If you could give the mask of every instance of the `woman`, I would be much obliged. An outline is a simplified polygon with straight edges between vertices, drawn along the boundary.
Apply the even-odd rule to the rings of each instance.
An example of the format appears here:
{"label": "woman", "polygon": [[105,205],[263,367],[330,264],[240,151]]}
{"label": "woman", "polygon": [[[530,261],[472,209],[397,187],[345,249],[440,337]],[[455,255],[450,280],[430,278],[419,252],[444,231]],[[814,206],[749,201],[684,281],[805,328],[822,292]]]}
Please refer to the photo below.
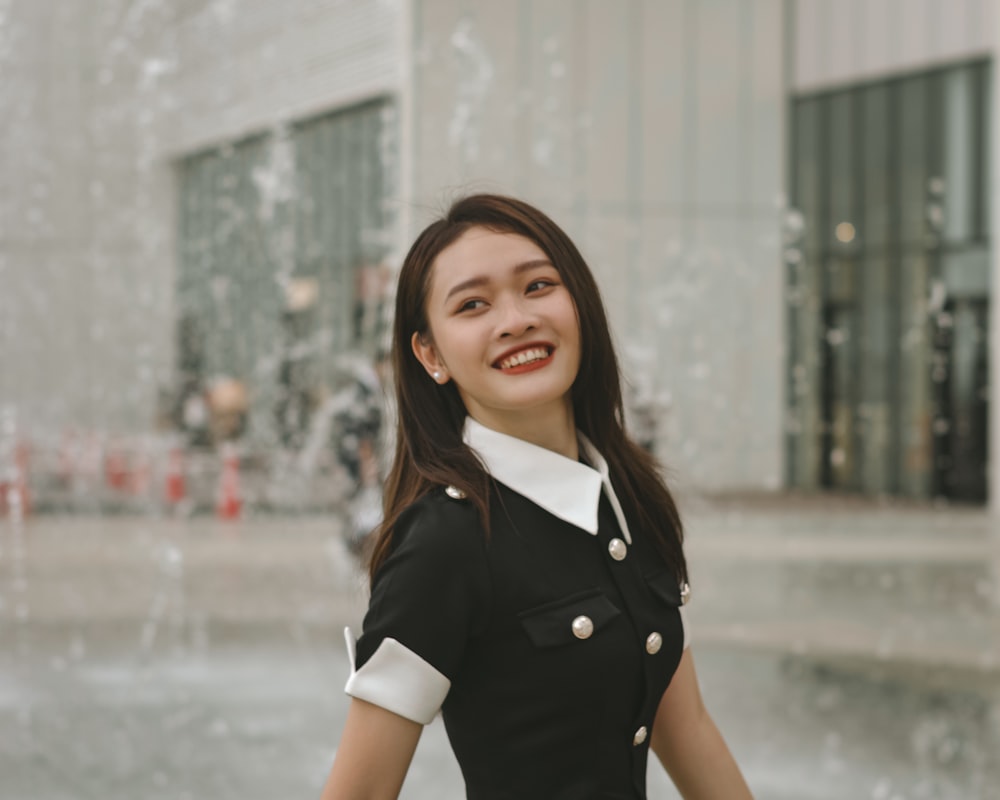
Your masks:
{"label": "woman", "polygon": [[688,594],[679,515],[651,457],[625,435],[618,366],[598,288],[582,257],[567,236],[539,210],[512,198],[481,194],[462,199],[417,238],[400,273],[393,333],[399,419],[396,455],[386,489],[385,520],[377,535],[370,565],[372,598],[356,648],[348,633],[353,669],[346,689],[353,699],[323,800],[368,800],[397,797],[422,729],[440,710],[471,800],[603,800],[645,797],[646,760],[651,747],[685,798],[749,799],[749,790],[700,697],[681,606]]}

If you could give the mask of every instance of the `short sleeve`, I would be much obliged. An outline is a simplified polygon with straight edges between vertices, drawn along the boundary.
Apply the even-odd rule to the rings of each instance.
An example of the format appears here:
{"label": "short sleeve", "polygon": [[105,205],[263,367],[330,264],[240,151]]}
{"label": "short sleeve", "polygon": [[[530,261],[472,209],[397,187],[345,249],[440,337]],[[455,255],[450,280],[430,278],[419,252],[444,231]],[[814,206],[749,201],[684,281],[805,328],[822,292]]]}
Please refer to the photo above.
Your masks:
{"label": "short sleeve", "polygon": [[681,605],[678,609],[680,616],[683,632],[683,649],[687,649],[690,645],[691,641],[691,633],[690,622],[685,605]]}
{"label": "short sleeve", "polygon": [[394,550],[375,576],[370,602],[352,660],[352,672],[345,689],[349,695],[370,702],[419,723],[428,724],[440,709],[462,662],[469,639],[485,624],[489,605],[489,580],[485,554],[485,537],[475,509],[468,501],[450,499],[440,492],[421,500],[406,510],[397,523]]}

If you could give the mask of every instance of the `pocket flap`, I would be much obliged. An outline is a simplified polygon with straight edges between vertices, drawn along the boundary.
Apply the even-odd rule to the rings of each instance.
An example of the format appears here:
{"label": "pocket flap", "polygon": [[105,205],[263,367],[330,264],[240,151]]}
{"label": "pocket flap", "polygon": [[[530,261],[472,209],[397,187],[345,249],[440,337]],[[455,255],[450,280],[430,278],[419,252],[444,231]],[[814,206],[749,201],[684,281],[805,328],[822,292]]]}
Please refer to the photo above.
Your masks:
{"label": "pocket flap", "polygon": [[[592,589],[550,602],[522,612],[518,616],[525,631],[535,646],[540,648],[564,645],[582,641],[594,635],[621,613],[600,589]],[[587,617],[592,624],[592,632],[582,639],[574,631],[574,622],[580,617]]]}
{"label": "pocket flap", "polygon": [[654,594],[656,596],[665,603],[672,606],[682,606],[681,590],[676,578],[670,571],[662,571],[650,576],[646,576],[647,583]]}

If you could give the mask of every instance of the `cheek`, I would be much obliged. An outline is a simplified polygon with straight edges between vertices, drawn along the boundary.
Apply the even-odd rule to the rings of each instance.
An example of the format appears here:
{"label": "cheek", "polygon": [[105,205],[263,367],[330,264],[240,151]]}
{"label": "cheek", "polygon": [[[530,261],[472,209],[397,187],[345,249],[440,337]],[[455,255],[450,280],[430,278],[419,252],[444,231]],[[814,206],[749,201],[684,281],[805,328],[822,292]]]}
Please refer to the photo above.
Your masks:
{"label": "cheek", "polygon": [[581,343],[581,327],[579,317],[575,305],[569,301],[563,315],[563,322],[567,337],[576,344],[578,350]]}
{"label": "cheek", "polygon": [[461,372],[481,351],[476,333],[467,326],[457,326],[443,325],[441,332],[441,337],[438,341],[438,352],[441,358],[452,372]]}

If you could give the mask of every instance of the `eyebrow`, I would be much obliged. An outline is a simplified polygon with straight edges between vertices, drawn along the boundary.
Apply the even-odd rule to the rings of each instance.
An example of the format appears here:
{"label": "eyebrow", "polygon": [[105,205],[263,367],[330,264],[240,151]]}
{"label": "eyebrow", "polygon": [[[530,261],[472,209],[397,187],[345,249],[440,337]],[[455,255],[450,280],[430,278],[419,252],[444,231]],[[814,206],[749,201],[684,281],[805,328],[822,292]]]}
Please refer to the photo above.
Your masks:
{"label": "eyebrow", "polygon": [[[490,276],[477,276],[461,282],[453,286],[448,292],[445,298],[445,303],[454,295],[467,289],[474,288],[488,284],[490,281]],[[515,276],[542,266],[553,266],[548,258],[540,258],[521,262],[514,266],[513,271]]]}

